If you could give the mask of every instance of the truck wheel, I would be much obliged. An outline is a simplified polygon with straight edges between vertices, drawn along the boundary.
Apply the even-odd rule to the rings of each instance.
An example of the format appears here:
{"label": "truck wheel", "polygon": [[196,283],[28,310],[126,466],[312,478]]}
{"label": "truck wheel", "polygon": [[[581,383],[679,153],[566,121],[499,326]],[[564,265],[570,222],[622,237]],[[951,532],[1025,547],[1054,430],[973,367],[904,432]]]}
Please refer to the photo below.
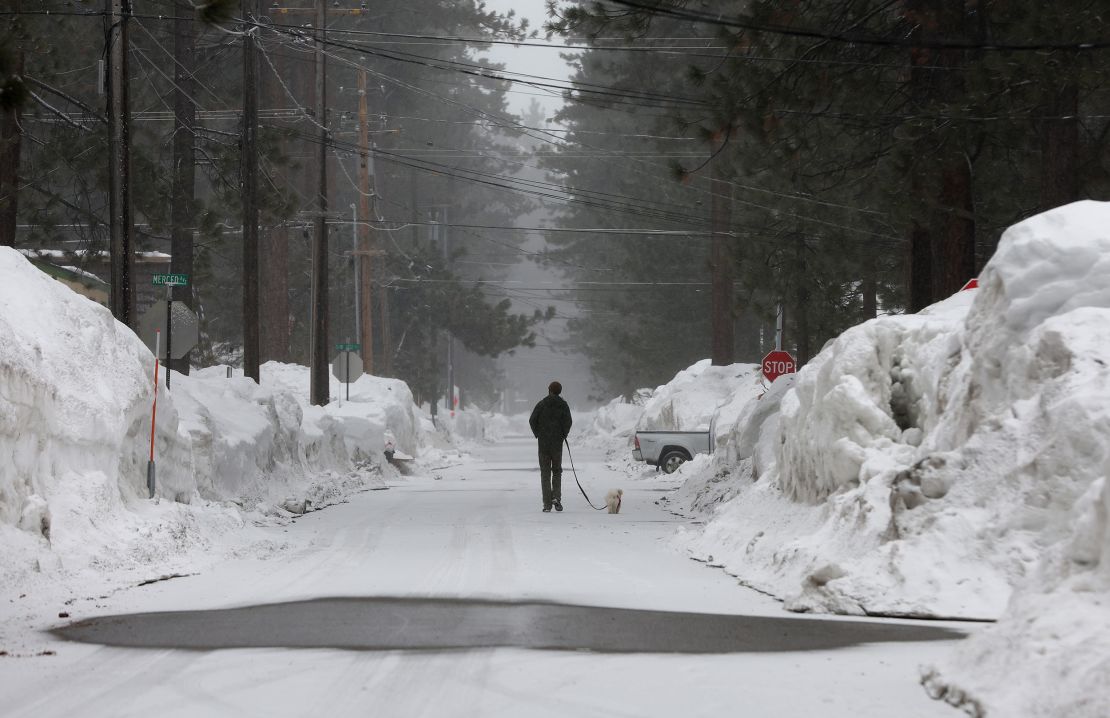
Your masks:
{"label": "truck wheel", "polygon": [[684,452],[673,450],[664,455],[660,460],[659,465],[665,473],[670,474],[677,470],[681,464],[685,463],[689,458]]}

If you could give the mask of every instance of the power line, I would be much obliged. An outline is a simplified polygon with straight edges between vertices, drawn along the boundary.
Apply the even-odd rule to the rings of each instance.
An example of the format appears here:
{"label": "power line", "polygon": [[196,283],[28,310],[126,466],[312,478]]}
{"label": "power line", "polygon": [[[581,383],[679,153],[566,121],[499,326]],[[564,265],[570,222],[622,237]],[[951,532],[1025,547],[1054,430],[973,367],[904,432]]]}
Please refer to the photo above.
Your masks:
{"label": "power line", "polygon": [[669,16],[701,23],[776,35],[837,42],[852,44],[913,49],[943,49],[1024,52],[1069,51],[1073,52],[1094,51],[1110,48],[1110,39],[1096,39],[1076,42],[982,43],[961,41],[882,37],[858,32],[835,32],[758,22],[737,17],[729,17],[672,7],[665,7],[636,0],[610,0],[615,4],[646,11],[652,14]]}
{"label": "power line", "polygon": [[[415,92],[433,97],[443,102],[464,108],[480,116],[486,117],[498,125],[511,128],[541,141],[562,147],[566,140],[541,130],[540,135],[548,133],[549,137],[542,137],[531,133],[521,124],[510,119],[501,117],[459,101],[443,97],[427,90],[414,86],[341,56],[329,53],[330,56],[353,67],[364,69],[370,74]],[[818,218],[813,218],[746,200],[735,199],[742,204],[778,214],[784,214],[799,220],[813,222],[855,233],[901,240],[887,235],[883,235]],[[810,202],[821,205],[881,216],[881,212],[839,204],[795,194],[781,193],[726,180],[725,184],[751,191],[764,192],[784,198]],[[629,162],[635,162],[655,168],[662,167],[656,163],[629,158]],[[613,153],[602,148],[580,142],[576,143],[609,154]],[[710,194],[708,190],[693,189],[703,194]],[[640,172],[657,180],[657,175]]]}

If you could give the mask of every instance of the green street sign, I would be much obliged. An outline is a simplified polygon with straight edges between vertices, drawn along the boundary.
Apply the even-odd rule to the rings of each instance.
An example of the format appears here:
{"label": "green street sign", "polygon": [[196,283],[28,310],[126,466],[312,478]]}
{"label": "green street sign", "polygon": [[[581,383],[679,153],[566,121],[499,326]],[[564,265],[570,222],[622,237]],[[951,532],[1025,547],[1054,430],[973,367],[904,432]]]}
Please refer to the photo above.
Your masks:
{"label": "green street sign", "polygon": [[152,279],[153,285],[188,286],[188,275],[184,274],[153,274]]}
{"label": "green street sign", "polygon": [[347,343],[343,344],[336,344],[336,351],[350,351],[357,352],[361,350],[361,345],[357,343]]}

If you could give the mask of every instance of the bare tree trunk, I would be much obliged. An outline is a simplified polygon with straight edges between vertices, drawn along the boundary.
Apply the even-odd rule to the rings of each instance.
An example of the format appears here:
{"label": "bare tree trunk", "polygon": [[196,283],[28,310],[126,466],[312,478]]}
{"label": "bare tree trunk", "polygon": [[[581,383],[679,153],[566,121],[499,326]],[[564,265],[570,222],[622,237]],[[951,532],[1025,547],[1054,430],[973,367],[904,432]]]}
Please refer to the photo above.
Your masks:
{"label": "bare tree trunk", "polygon": [[[171,212],[171,272],[189,275],[189,286],[176,286],[172,289],[174,302],[183,302],[192,310],[195,306],[194,247],[193,240],[195,217],[195,107],[190,97],[194,94],[196,57],[194,23],[182,7],[178,9],[180,17],[174,20],[174,61],[175,69],[173,157]],[[170,360],[170,368],[183,374],[189,374],[190,359],[188,354],[180,360]]]}
{"label": "bare tree trunk", "polygon": [[[259,224],[258,191],[258,97],[257,76],[258,65],[254,30],[244,25],[242,56],[243,78],[243,102],[240,162],[240,186],[242,198],[242,243],[243,261],[242,294],[243,374],[260,384],[259,297]],[[245,22],[257,14],[258,0],[241,0],[241,11]]]}
{"label": "bare tree trunk", "polygon": [[[291,231],[288,226],[273,226],[262,235],[259,260],[260,302],[260,361],[291,362],[291,329],[289,299],[289,258]],[[266,107],[283,107],[292,104],[311,106],[313,88],[307,62],[303,60],[291,60],[283,53],[274,53],[272,61],[276,67],[272,70],[268,61],[260,64],[260,84]],[[310,196],[312,192],[308,172],[292,170],[279,164],[274,170],[276,184],[281,187],[292,186],[303,196]],[[286,156],[290,155],[290,141],[283,135],[277,140],[280,144],[278,154]],[[297,93],[300,97],[290,98],[276,76],[284,77],[290,94]]]}
{"label": "bare tree trunk", "polygon": [[868,252],[864,260],[864,274],[861,286],[861,293],[863,308],[863,315],[866,320],[877,316],[877,269],[874,253]]}
{"label": "bare tree trunk", "polygon": [[938,301],[959,291],[976,273],[975,250],[975,227],[972,188],[972,174],[969,161],[962,155],[949,159],[943,170],[939,200],[943,213],[940,219],[941,232],[937,235],[933,289],[933,302]]}
{"label": "bare tree trunk", "polygon": [[[16,246],[16,237],[18,206],[19,176],[22,136],[19,126],[19,108],[14,106],[7,109],[0,109],[0,246]],[[20,46],[16,51],[13,69],[13,73],[22,76],[24,60],[23,50]]]}
{"label": "bare tree trunk", "polygon": [[129,83],[129,22],[132,12],[132,0],[105,0],[106,48],[108,63],[107,111],[109,123],[109,206],[111,282],[110,307],[114,317],[123,324],[131,327],[135,319],[135,299],[132,285],[134,260],[132,242],[133,237],[131,187]]}
{"label": "bare tree trunk", "polygon": [[288,271],[289,229],[283,225],[267,229],[262,240],[263,248],[259,257],[262,300],[260,304],[260,327],[261,361],[288,361],[289,343],[289,320]]}
{"label": "bare tree trunk", "polygon": [[809,292],[807,278],[807,263],[806,254],[807,250],[804,236],[798,235],[795,241],[795,299],[794,318],[797,352],[796,360],[799,367],[807,363],[811,355],[811,350],[808,320],[808,312]]}
{"label": "bare tree trunk", "polygon": [[734,363],[734,303],[732,242],[729,234],[732,195],[731,186],[719,178],[720,169],[716,166],[710,183],[711,193],[711,211],[712,241],[710,262],[711,274],[711,297],[712,365],[725,366]]}
{"label": "bare tree trunk", "polygon": [[[938,201],[940,212],[934,225],[940,229],[935,241],[935,262],[932,302],[939,301],[959,291],[976,273],[975,251],[976,243],[972,169],[970,158],[964,146],[957,144],[959,135],[955,134],[948,138],[949,145],[941,150],[942,161]],[[938,84],[941,98],[951,104],[958,103],[966,93],[965,76],[958,69],[967,64],[967,50],[948,49],[939,51],[940,66],[957,70],[943,71]],[[940,32],[943,39],[971,38],[974,34],[966,0],[937,0]]]}
{"label": "bare tree trunk", "polygon": [[[915,217],[910,232],[909,253],[909,309],[915,312],[959,290],[975,273],[975,230],[972,174],[969,160],[959,133],[938,126],[915,142],[911,160],[915,165],[911,186],[912,196],[923,210]],[[966,64],[966,50],[915,48],[911,52],[912,69],[908,88],[913,110],[927,116],[937,102],[957,105],[965,92],[963,73],[951,70]],[[906,13],[914,28],[913,38],[923,40],[953,40],[970,37],[972,28],[966,0],[905,0]]]}
{"label": "bare tree trunk", "polygon": [[1047,119],[1043,121],[1042,150],[1042,170],[1040,191],[1041,209],[1046,210],[1079,200],[1079,178],[1078,174],[1079,152],[1078,88],[1072,80],[1054,92],[1045,113]]}
{"label": "bare tree trunk", "polygon": [[[907,271],[907,303],[910,312],[917,312],[930,304],[933,292],[932,270],[933,266],[932,237],[927,222],[920,208],[927,204],[926,199],[929,192],[927,142],[918,138],[908,155],[911,166],[910,194],[916,205],[909,232]],[[922,110],[929,102],[931,77],[929,67],[934,61],[933,52],[915,47],[910,52],[911,69],[908,84],[908,93],[914,110]],[[925,27],[932,27],[929,0],[906,0],[905,7],[907,18],[914,29],[912,35],[915,40],[925,36]]]}
{"label": "bare tree trunk", "polygon": [[[20,109],[14,105],[5,109],[0,107],[0,246],[15,246],[16,240],[18,209],[19,175],[22,140],[22,134],[20,128]],[[21,77],[24,70],[24,52],[17,28],[13,28],[12,39],[15,46],[12,73]],[[21,9],[21,0],[14,0],[12,9],[18,13]]]}

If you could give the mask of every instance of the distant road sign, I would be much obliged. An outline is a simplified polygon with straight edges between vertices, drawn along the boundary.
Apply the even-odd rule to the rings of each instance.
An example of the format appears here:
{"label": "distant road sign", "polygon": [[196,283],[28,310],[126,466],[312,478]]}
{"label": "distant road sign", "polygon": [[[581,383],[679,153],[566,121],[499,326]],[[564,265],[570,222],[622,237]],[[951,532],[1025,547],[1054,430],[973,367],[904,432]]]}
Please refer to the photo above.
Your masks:
{"label": "distant road sign", "polygon": [[349,351],[341,351],[335,358],[332,363],[333,366],[332,371],[334,376],[342,382],[349,384],[357,380],[363,373],[363,363],[359,354]]}
{"label": "distant road sign", "polygon": [[184,274],[156,274],[152,275],[152,285],[188,286],[188,275]]}
{"label": "distant road sign", "polygon": [[339,344],[336,344],[336,350],[342,352],[359,352],[361,348],[361,345],[357,343],[343,343]]}
{"label": "distant road sign", "polygon": [[764,358],[761,364],[762,371],[765,378],[770,382],[774,382],[779,376],[796,372],[796,361],[787,351],[776,350],[768,353]]}
{"label": "distant road sign", "polygon": [[[199,325],[197,317],[183,302],[176,301],[172,303],[171,316],[172,342],[172,359],[181,359],[199,342]],[[164,361],[166,357],[165,325],[166,321],[166,302],[162,300],[152,305],[140,318],[137,332],[142,340],[153,353],[156,347],[155,336],[156,330],[161,332],[162,340],[158,345],[159,359]]]}

